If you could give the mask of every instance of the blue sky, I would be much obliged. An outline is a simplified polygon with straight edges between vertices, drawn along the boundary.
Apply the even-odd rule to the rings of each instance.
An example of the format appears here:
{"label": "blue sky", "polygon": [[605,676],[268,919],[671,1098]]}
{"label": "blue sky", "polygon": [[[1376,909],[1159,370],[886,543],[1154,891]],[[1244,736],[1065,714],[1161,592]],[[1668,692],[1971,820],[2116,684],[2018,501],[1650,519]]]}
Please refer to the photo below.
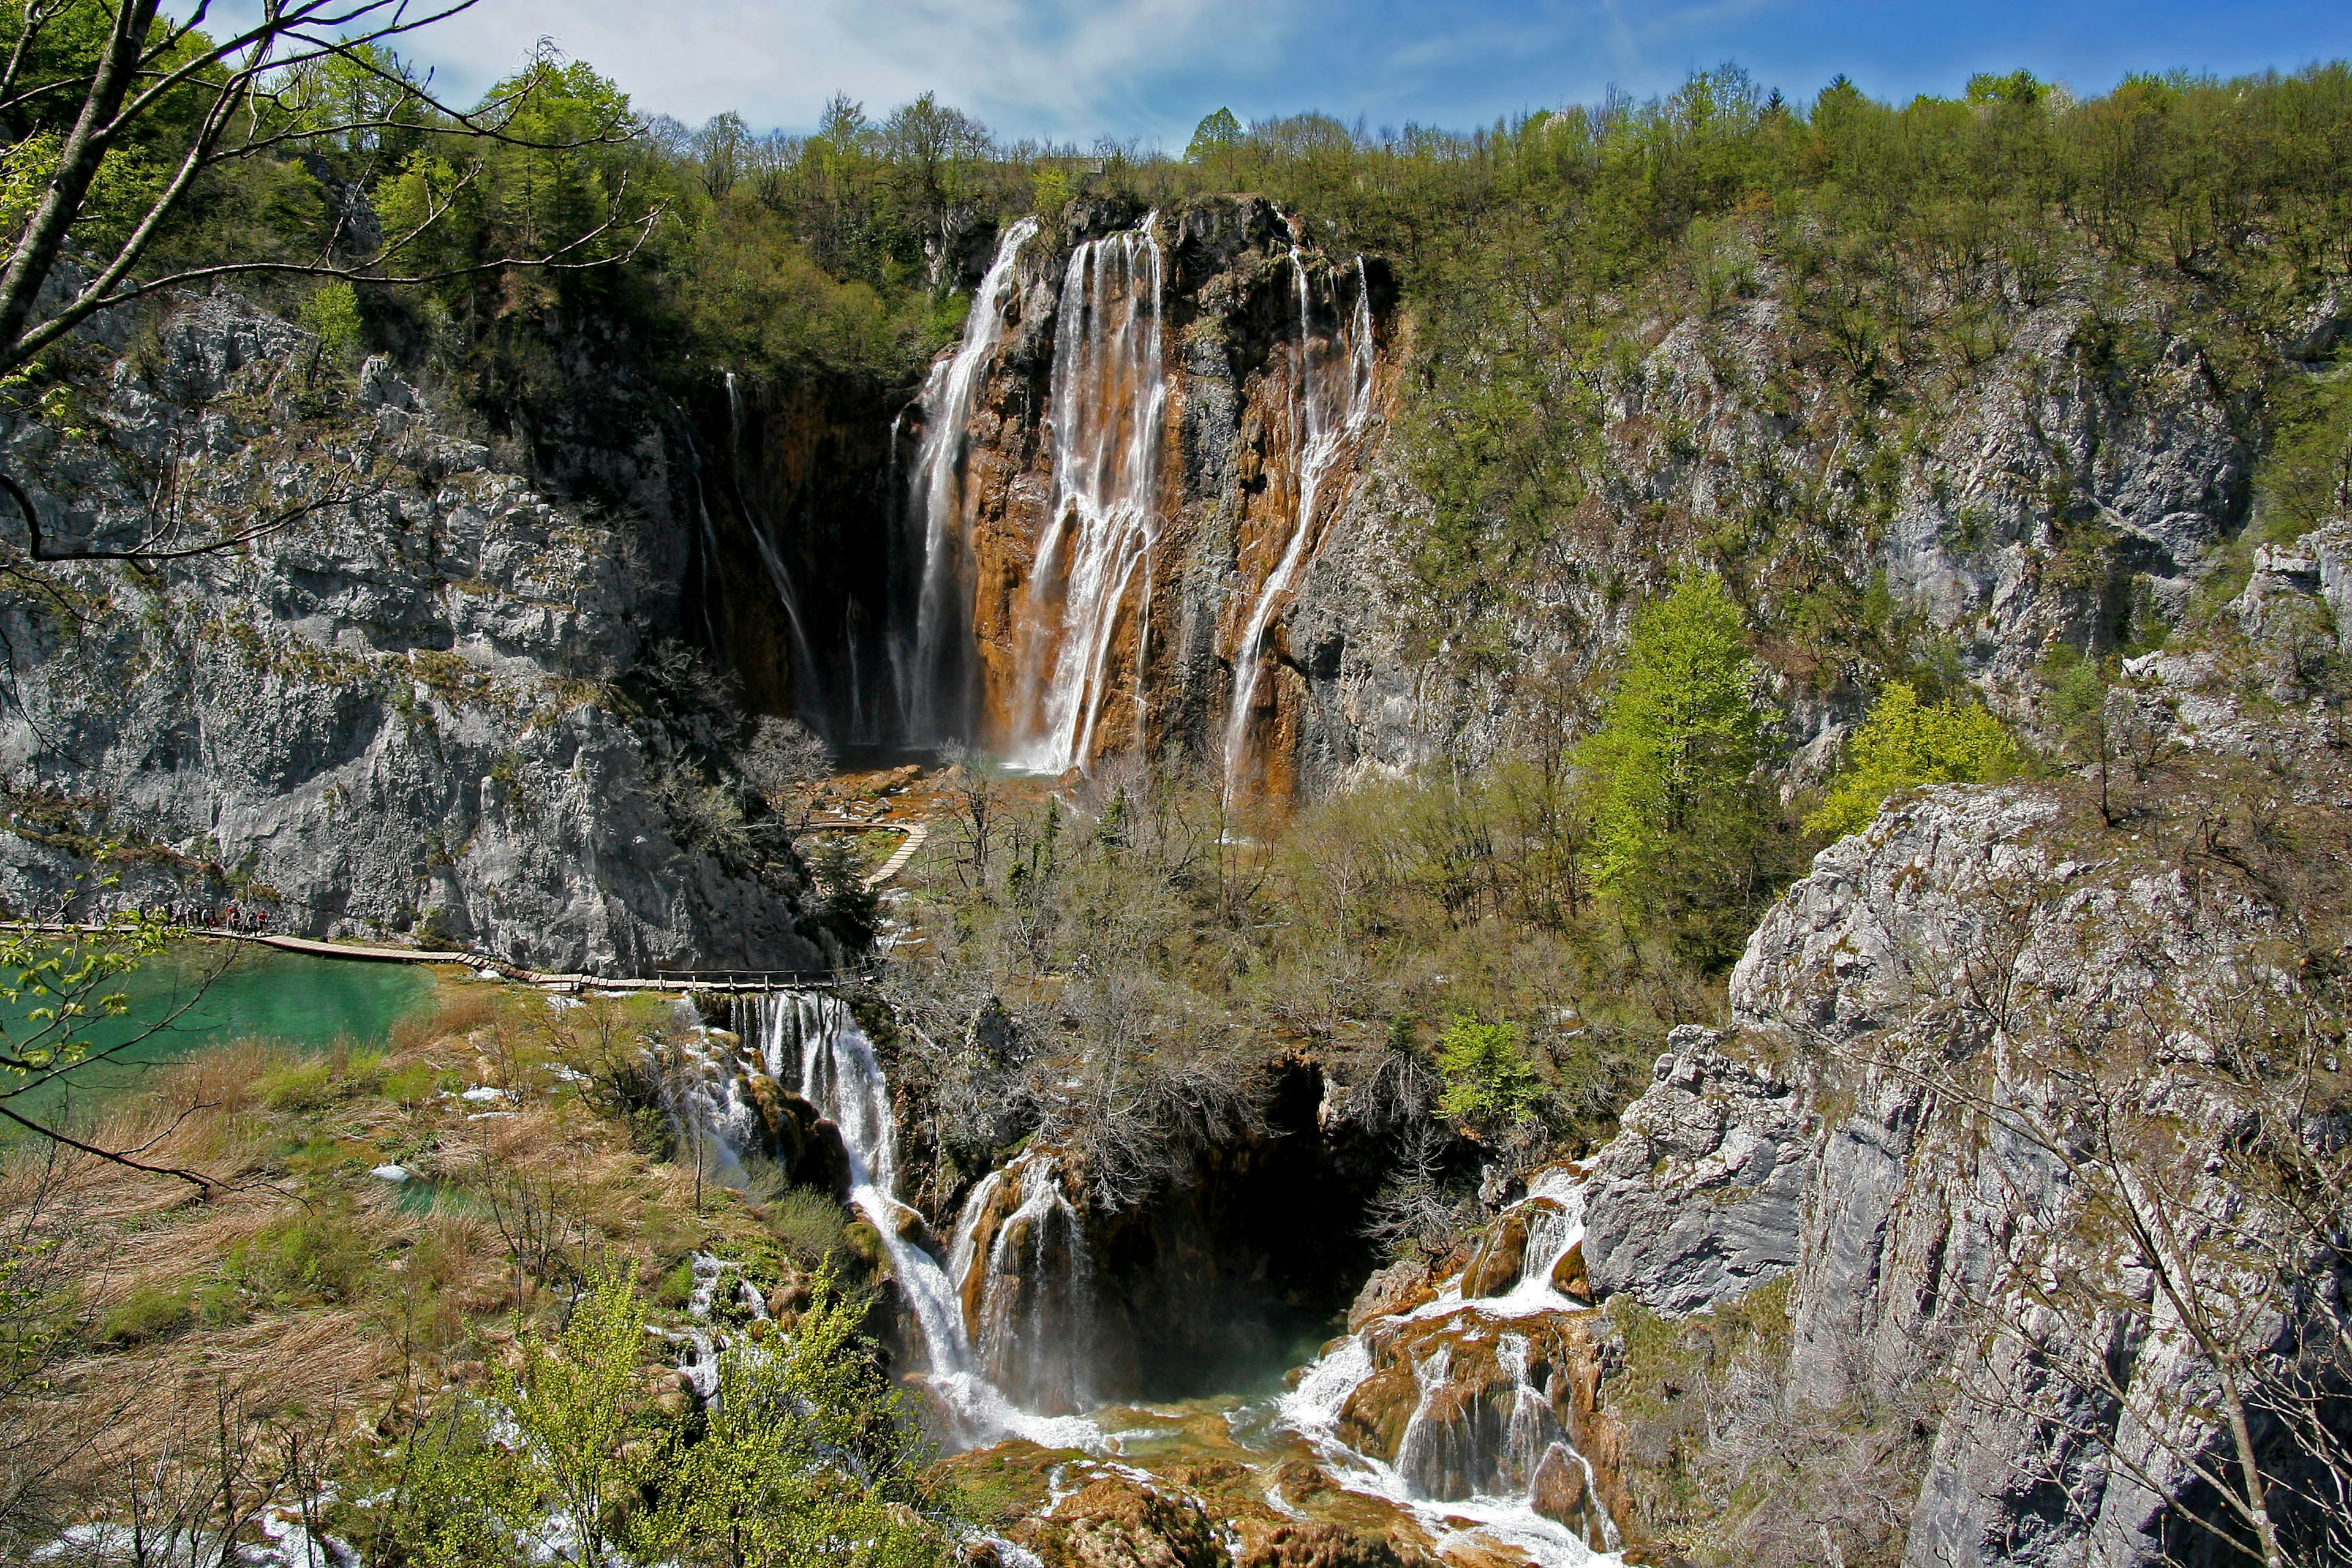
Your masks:
{"label": "blue sky", "polygon": [[807,128],[830,92],[845,90],[877,113],[929,88],[1002,133],[1091,142],[1098,134],[1181,148],[1199,118],[1223,104],[1245,120],[1316,109],[1378,128],[1415,121],[1462,129],[1517,111],[1596,100],[1611,84],[1642,97],[1670,89],[1691,70],[1735,58],[1764,84],[1806,99],[1839,71],[1881,99],[1956,91],[1972,71],[2024,67],[2089,93],[2132,71],[2180,68],[2230,74],[2352,56],[2352,3],[2294,0],[1921,4],[1895,0],[485,0],[415,39],[412,51],[455,93],[469,93],[514,66],[541,35],[618,80],[643,110],[693,121],[731,107],[758,127]]}

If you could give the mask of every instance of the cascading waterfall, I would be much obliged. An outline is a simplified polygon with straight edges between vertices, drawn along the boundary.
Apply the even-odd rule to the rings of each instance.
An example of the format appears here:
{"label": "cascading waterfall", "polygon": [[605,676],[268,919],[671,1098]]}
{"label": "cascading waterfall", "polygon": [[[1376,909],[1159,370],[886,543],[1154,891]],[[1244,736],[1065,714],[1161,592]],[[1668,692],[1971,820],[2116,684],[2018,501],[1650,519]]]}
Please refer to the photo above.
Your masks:
{"label": "cascading waterfall", "polygon": [[[804,628],[797,594],[789,571],[762,518],[755,514],[751,492],[741,482],[744,468],[740,446],[742,417],[740,389],[736,374],[729,370],[723,376],[730,411],[730,457],[744,511],[744,520],[784,612],[794,660],[793,691],[794,705],[805,715],[821,715],[824,706],[817,683],[819,668]],[[709,535],[710,527],[706,506],[703,517],[703,528]],[[698,501],[700,505],[699,460],[697,464]]]}
{"label": "cascading waterfall", "polygon": [[[1058,1164],[1051,1156],[1032,1152],[982,1179],[964,1204],[950,1247],[948,1274],[959,1291],[980,1371],[1010,1398],[1026,1409],[1051,1415],[1076,1415],[1094,1406],[1090,1371],[1096,1314],[1091,1264],[1079,1215],[1066,1194]],[[1004,1213],[1008,1194],[1014,1205]]]}
{"label": "cascading waterfall", "polygon": [[[1502,1294],[1465,1300],[1456,1286],[1402,1317],[1403,1323],[1436,1321],[1445,1334],[1412,1363],[1419,1394],[1391,1463],[1357,1451],[1339,1437],[1349,1399],[1377,1373],[1376,1324],[1339,1340],[1303,1373],[1280,1406],[1282,1423],[1312,1444],[1344,1486],[1406,1507],[1440,1536],[1467,1531],[1515,1548],[1546,1568],[1581,1568],[1597,1555],[1582,1535],[1536,1510],[1533,1502],[1551,1472],[1573,1466],[1589,1500],[1594,1474],[1560,1421],[1550,1389],[1537,1386],[1528,1333],[1510,1326],[1512,1320],[1581,1309],[1550,1285],[1557,1268],[1583,1237],[1581,1186],[1567,1173],[1553,1173],[1537,1183],[1523,1204],[1528,1238],[1519,1273]],[[1490,1342],[1496,1376],[1483,1386],[1462,1380],[1470,1347]],[[1587,1508],[1606,1551],[1621,1544],[1614,1523],[1595,1501]]]}
{"label": "cascading waterfall", "polygon": [[1139,573],[1143,589],[1135,609],[1137,701],[1140,709],[1153,552],[1158,537],[1156,498],[1168,395],[1161,335],[1162,258],[1154,213],[1133,230],[1082,243],[1070,255],[1057,313],[1050,405],[1055,494],[1053,513],[1039,543],[1021,613],[1013,759],[1030,770],[1055,774],[1088,762],[1108,690],[1112,648]]}
{"label": "cascading waterfall", "polygon": [[[676,1123],[703,1146],[721,1179],[740,1178],[744,1155],[761,1147],[761,1124],[754,1100],[746,1089],[744,1055],[754,1055],[758,1069],[798,1091],[837,1128],[849,1163],[852,1204],[876,1230],[917,1324],[930,1386],[957,1440],[972,1444],[1016,1434],[1055,1447],[1089,1447],[1100,1440],[1099,1429],[1083,1419],[1034,1414],[997,1387],[976,1360],[958,1286],[967,1263],[951,1275],[917,1238],[921,1217],[897,1195],[897,1130],[888,1083],[868,1038],[839,998],[811,993],[782,992],[736,999],[740,1047],[722,1049],[713,1041],[678,1065],[668,1109]],[[1048,1236],[1058,1223],[1040,1206],[1025,1227],[1003,1226],[997,1241],[1014,1247],[1013,1264],[1023,1261],[1012,1235]],[[1076,1247],[1076,1215],[1066,1210],[1062,1250]]]}
{"label": "cascading waterfall", "polygon": [[1316,514],[1328,477],[1370,418],[1373,399],[1376,348],[1366,267],[1360,255],[1356,261],[1356,298],[1351,313],[1318,345],[1314,288],[1300,249],[1294,241],[1290,253],[1298,309],[1299,338],[1290,398],[1297,490],[1292,528],[1285,550],[1261,586],[1234,653],[1234,683],[1223,745],[1224,789],[1229,799],[1238,791],[1248,758],[1249,727],[1260,681],[1266,636],[1274,616],[1291,587],[1315,534]]}
{"label": "cascading waterfall", "polygon": [[921,524],[920,574],[911,646],[902,662],[910,671],[906,691],[906,726],[912,738],[932,741],[956,740],[966,724],[970,681],[964,646],[969,640],[960,586],[960,563],[968,552],[971,510],[961,474],[975,396],[1004,329],[1004,308],[1013,287],[1019,252],[1039,227],[1034,218],[1024,218],[1003,232],[994,258],[972,300],[960,347],[951,360],[934,367],[921,397],[927,422],[913,474],[908,516]]}

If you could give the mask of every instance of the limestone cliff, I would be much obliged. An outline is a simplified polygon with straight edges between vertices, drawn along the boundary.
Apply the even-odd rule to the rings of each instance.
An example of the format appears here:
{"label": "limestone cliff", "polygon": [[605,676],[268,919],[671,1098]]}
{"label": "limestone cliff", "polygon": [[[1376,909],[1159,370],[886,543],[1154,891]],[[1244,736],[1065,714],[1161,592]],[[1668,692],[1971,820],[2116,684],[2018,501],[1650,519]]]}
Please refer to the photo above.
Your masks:
{"label": "limestone cliff", "polygon": [[[184,299],[152,320],[110,321],[73,346],[70,414],[0,419],[10,471],[22,477],[49,549],[136,551],[138,563],[86,561],[18,571],[0,611],[11,668],[0,745],[7,759],[12,835],[0,839],[0,895],[20,911],[112,900],[173,905],[197,918],[235,905],[299,935],[436,938],[541,967],[642,973],[665,963],[816,967],[824,954],[800,931],[804,883],[788,850],[749,853],[700,756],[720,740],[675,689],[691,673],[675,658],[676,604],[692,536],[675,525],[669,435],[654,417],[579,460],[625,468],[626,509],[554,501],[376,360],[352,382],[310,334],[230,296]],[[107,844],[121,887],[100,893],[88,855]],[[173,553],[226,533],[240,537],[234,549]]]}
{"label": "limestone cliff", "polygon": [[[2218,1509],[2211,1477],[2236,1462],[2216,1401],[2216,1356],[2200,1352],[2167,1281],[2242,1304],[2228,1354],[2249,1380],[2293,1352],[2294,1313],[2252,1305],[2244,1270],[2274,1232],[2227,1146],[2275,1115],[2228,998],[2267,992],[2254,1032],[2288,1029],[2300,993],[2292,961],[2334,900],[2287,894],[2293,873],[2230,847],[2231,820],[2197,782],[2195,737],[2174,736],[2191,761],[2169,786],[2199,799],[2208,839],[2168,839],[2160,810],[2144,808],[2141,834],[2099,833],[2057,792],[1944,787],[1890,805],[1872,828],[1825,849],[1752,937],[1730,983],[1734,1033],[1685,1030],[1593,1170],[1587,1247],[1593,1286],[1675,1314],[1707,1308],[1783,1275],[1791,1285],[1787,1396],[1824,1409],[1847,1407],[1855,1389],[1935,1381],[1951,1390],[1908,1521],[1908,1563],[2135,1563],[2227,1557],[2187,1516]],[[2265,1462],[2296,1473],[2283,1415],[2252,1428]],[[2273,1503],[2283,1528],[2316,1541],[2312,1506],[2277,1484]],[[2287,1264],[2324,1295],[2341,1288],[2325,1263],[2297,1252]],[[2293,789],[2316,810],[2330,786],[2309,777]],[[2177,1258],[2149,1252],[2163,1235],[2187,1237]]]}

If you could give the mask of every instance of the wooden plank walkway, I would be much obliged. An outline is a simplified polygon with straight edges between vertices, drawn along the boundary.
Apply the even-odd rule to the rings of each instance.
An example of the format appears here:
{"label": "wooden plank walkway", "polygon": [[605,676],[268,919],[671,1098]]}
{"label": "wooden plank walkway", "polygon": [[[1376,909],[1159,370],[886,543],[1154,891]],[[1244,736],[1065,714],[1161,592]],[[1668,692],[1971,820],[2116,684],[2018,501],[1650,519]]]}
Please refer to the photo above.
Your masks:
{"label": "wooden plank walkway", "polygon": [[928,826],[919,822],[906,825],[906,835],[901,844],[878,869],[865,879],[864,886],[867,891],[875,890],[887,882],[906,866],[926,843],[929,836]]}
{"label": "wooden plank walkway", "polygon": [[[190,928],[191,936],[244,942],[305,954],[354,961],[459,965],[478,972],[488,968],[509,981],[568,990],[646,991],[726,991],[744,988],[725,981],[688,977],[634,979],[536,971],[481,954],[464,952],[388,947],[308,939],[287,935]],[[903,869],[929,839],[926,824],[880,825],[904,828],[902,844],[863,884],[866,891],[877,889]],[[59,931],[96,928],[33,922],[28,929]],[[26,922],[1,922],[26,928]]]}

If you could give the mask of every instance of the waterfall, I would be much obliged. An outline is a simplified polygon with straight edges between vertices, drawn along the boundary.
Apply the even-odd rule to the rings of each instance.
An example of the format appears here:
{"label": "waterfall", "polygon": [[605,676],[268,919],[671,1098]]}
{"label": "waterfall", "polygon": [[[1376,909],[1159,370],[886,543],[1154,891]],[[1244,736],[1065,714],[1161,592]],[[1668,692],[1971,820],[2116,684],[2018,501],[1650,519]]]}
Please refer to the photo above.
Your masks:
{"label": "waterfall", "polygon": [[[1435,1535],[1469,1534],[1514,1548],[1544,1568],[1582,1568],[1597,1556],[1591,1535],[1613,1552],[1621,1544],[1616,1527],[1593,1492],[1594,1474],[1560,1419],[1556,1398],[1567,1386],[1556,1371],[1549,1389],[1538,1384],[1531,1338],[1513,1321],[1538,1314],[1586,1310],[1551,1289],[1550,1276],[1583,1235],[1581,1185],[1572,1173],[1559,1170],[1538,1179],[1517,1208],[1528,1232],[1521,1270],[1498,1296],[1464,1299],[1456,1283],[1431,1302],[1340,1339],[1302,1373],[1280,1404],[1280,1421],[1316,1448],[1341,1485],[1408,1509]],[[1344,1439],[1350,1400],[1381,1373],[1382,1357],[1411,1353],[1416,1344],[1429,1347],[1411,1356],[1417,1394],[1391,1460],[1358,1451]],[[1573,1466],[1580,1486],[1583,1533],[1536,1510],[1547,1485]],[[1425,1338],[1394,1338],[1426,1323]]]}
{"label": "waterfall", "polygon": [[[743,483],[744,468],[740,448],[741,415],[740,394],[735,372],[722,373],[730,410],[730,458],[747,530],[751,533],[785,615],[794,661],[792,685],[794,706],[804,717],[821,716],[824,707],[819,684],[819,666],[806,635],[795,586],[763,517],[758,514],[751,489]],[[709,525],[706,508],[703,525],[708,532]],[[698,460],[698,499],[700,496]]]}
{"label": "waterfall", "polygon": [[1005,305],[1013,287],[1018,253],[1038,226],[1036,218],[1024,218],[1003,233],[994,260],[972,300],[960,347],[951,360],[934,367],[921,397],[927,421],[912,478],[910,515],[922,522],[921,568],[912,645],[908,730],[917,739],[955,739],[968,720],[969,679],[965,658],[966,615],[960,599],[960,563],[968,550],[971,512],[962,476],[968,428],[981,382],[1003,331]]}
{"label": "waterfall", "polygon": [[[1080,1217],[1067,1198],[1058,1163],[1051,1155],[1030,1152],[982,1179],[963,1205],[950,1247],[948,1271],[966,1318],[978,1367],[991,1382],[1021,1406],[1048,1415],[1074,1415],[1092,1407],[1091,1365],[1096,1313],[1091,1265]],[[1009,1214],[1002,1211],[1008,1192],[1016,1200]]]}
{"label": "waterfall", "polygon": [[1080,244],[1069,258],[1057,312],[1050,406],[1055,497],[1027,584],[1016,647],[1017,677],[1013,759],[1021,766],[1049,774],[1087,765],[1109,684],[1114,643],[1139,571],[1143,576],[1135,658],[1139,701],[1147,639],[1151,555],[1158,535],[1156,500],[1167,397],[1161,332],[1162,261],[1154,213],[1133,230]]}
{"label": "waterfall", "polygon": [[896,1186],[896,1127],[888,1085],[868,1038],[837,996],[787,991],[743,1000],[765,1069],[781,1082],[796,1083],[803,1098],[838,1128],[849,1162],[852,1204],[877,1231],[898,1280],[916,1317],[930,1371],[937,1376],[961,1373],[969,1367],[970,1349],[959,1304],[938,1259],[905,1234],[920,1217],[898,1199]]}
{"label": "waterfall", "polygon": [[1302,255],[1295,241],[1290,252],[1298,310],[1298,342],[1289,397],[1297,491],[1291,531],[1283,553],[1260,587],[1234,655],[1234,685],[1223,745],[1224,789],[1229,799],[1236,794],[1247,759],[1250,719],[1260,680],[1267,631],[1278,605],[1289,591],[1315,534],[1316,513],[1328,476],[1370,417],[1374,384],[1375,343],[1367,274],[1361,256],[1356,258],[1357,300],[1346,324],[1335,323],[1328,341],[1318,351],[1314,289]]}
{"label": "waterfall", "polygon": [[[1016,1434],[1053,1447],[1093,1447],[1102,1440],[1098,1427],[1075,1416],[1034,1414],[997,1387],[976,1361],[957,1283],[964,1278],[971,1248],[958,1227],[964,1262],[952,1275],[916,1237],[921,1217],[898,1197],[897,1131],[888,1082],[868,1038],[840,998],[812,993],[781,992],[736,999],[742,1046],[732,1051],[707,1050],[678,1075],[684,1086],[671,1114],[717,1148],[730,1167],[740,1172],[741,1153],[759,1147],[759,1120],[743,1088],[740,1057],[755,1053],[760,1069],[797,1090],[838,1130],[849,1163],[852,1205],[877,1230],[921,1338],[928,1380],[957,1441],[970,1445]],[[1052,1234],[1050,1204],[1032,1213],[1026,1234]],[[1066,1207],[1066,1240],[1075,1237],[1076,1219]],[[994,1238],[1002,1246],[1017,1229],[1009,1220]],[[1048,1184],[1059,1192],[1058,1177],[1047,1163]]]}

